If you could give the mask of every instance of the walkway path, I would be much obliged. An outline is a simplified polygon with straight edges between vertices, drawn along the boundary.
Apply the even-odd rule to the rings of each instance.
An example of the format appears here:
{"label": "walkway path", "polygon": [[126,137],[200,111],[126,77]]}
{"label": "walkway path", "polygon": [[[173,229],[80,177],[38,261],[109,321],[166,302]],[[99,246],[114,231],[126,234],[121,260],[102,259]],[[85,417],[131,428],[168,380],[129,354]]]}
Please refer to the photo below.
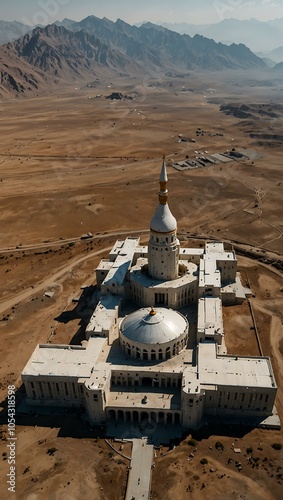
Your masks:
{"label": "walkway path", "polygon": [[[4,301],[0,300],[0,314],[4,312],[17,304],[22,301],[25,300],[39,292],[43,289],[48,287],[59,279],[65,277],[63,276],[67,274],[74,268],[85,261],[111,250],[113,246],[113,243],[111,246],[100,249],[83,256],[77,257],[60,267],[56,273],[50,274],[50,276],[39,283],[32,288],[29,288],[9,297],[6,297]],[[110,232],[106,234],[97,236],[92,239],[100,239],[104,237],[113,236],[117,236],[123,234],[129,233],[125,231],[118,232]],[[144,230],[133,230],[135,231],[130,231],[130,234],[142,234],[147,232]],[[22,247],[17,251],[22,251],[26,249],[26,247]],[[8,251],[1,249],[0,253]],[[65,242],[61,241],[61,245]],[[8,250],[9,252],[12,250]]]}
{"label": "walkway path", "polygon": [[111,250],[113,245],[104,248],[81,257],[75,257],[72,261],[65,264],[47,278],[42,281],[36,285],[32,288],[28,288],[0,302],[0,314],[4,312],[8,309],[20,302],[27,299],[32,296],[44,289],[53,284],[58,280],[62,278],[66,275],[75,267],[83,262],[107,251]]}
{"label": "walkway path", "polygon": [[133,439],[131,466],[128,479],[127,490],[125,500],[147,500],[149,499],[151,484],[151,474],[153,455],[153,445],[147,444],[147,438],[140,439]]}

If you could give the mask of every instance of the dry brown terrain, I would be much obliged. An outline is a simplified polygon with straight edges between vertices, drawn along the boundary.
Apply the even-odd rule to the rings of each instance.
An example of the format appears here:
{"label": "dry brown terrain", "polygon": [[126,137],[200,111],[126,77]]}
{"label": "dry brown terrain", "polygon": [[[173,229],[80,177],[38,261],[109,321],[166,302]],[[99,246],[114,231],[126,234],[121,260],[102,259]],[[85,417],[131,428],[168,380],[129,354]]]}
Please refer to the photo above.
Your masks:
{"label": "dry brown terrain", "polygon": [[[0,187],[1,191],[0,278],[0,359],[1,401],[4,409],[8,383],[21,387],[20,373],[38,342],[68,343],[79,340],[81,319],[71,299],[80,295],[80,286],[94,284],[94,269],[119,235],[139,232],[145,242],[150,219],[157,202],[158,178],[162,154],[166,154],[168,162],[195,156],[194,151],[222,152],[228,149],[247,147],[263,155],[259,159],[221,164],[183,173],[170,168],[170,206],[178,221],[180,236],[185,241],[192,234],[238,242],[239,247],[278,261],[282,260],[282,144],[278,140],[272,147],[270,140],[257,145],[246,129],[283,134],[283,118],[261,118],[254,124],[220,113],[218,104],[210,104],[211,98],[226,103],[260,104],[281,101],[280,88],[251,87],[249,83],[234,85],[233,77],[227,73],[226,80],[219,83],[217,75],[193,77],[189,79],[165,79],[114,85],[110,81],[95,89],[70,89],[52,96],[0,102]],[[156,458],[153,474],[152,497],[159,500],[182,498],[206,498],[279,499],[281,490],[282,451],[273,450],[271,443],[283,441],[282,432],[262,430],[227,430],[210,428],[195,436],[198,440],[196,453],[185,441],[167,456]],[[33,500],[38,498],[73,499],[79,498],[122,499],[125,489],[128,461],[117,455],[112,456],[110,447],[76,417],[37,417],[19,417],[17,428],[17,498]],[[277,407],[283,421],[283,380],[282,277],[279,268],[240,255],[239,262],[244,280],[246,271],[255,296],[252,300],[264,354],[271,356],[278,385]],[[259,355],[248,306],[244,305],[224,309],[228,352]],[[127,94],[135,91],[138,97],[132,101],[111,101],[95,95],[106,96],[114,90]],[[0,462],[1,487],[6,495],[7,460]],[[251,456],[260,459],[249,464],[243,454],[250,445],[254,450]],[[176,143],[179,134],[194,138],[196,143]],[[242,453],[236,456],[230,447],[237,437]],[[196,136],[197,128],[224,136]],[[94,234],[93,240],[80,241],[80,235],[89,231]],[[3,440],[7,433],[5,409],[2,415]],[[226,452],[215,451],[216,440],[223,442]],[[62,313],[73,311],[66,322],[62,321]],[[7,452],[6,441],[1,440],[1,454]],[[235,460],[242,461],[241,472],[235,466]],[[55,291],[51,299],[44,295],[45,291]],[[199,460],[207,457],[208,465],[202,466]],[[46,452],[52,447],[57,449],[52,456]],[[192,451],[194,456],[190,462],[186,458]],[[202,240],[195,239],[194,244],[202,244]]]}

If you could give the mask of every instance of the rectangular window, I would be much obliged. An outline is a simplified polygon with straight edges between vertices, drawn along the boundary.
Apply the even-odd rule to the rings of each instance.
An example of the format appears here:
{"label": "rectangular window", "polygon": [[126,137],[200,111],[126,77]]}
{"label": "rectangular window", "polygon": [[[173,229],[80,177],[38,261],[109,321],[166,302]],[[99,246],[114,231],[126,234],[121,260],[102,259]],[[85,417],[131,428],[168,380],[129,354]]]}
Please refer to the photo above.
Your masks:
{"label": "rectangular window", "polygon": [[77,392],[75,387],[73,383],[73,390],[75,399],[77,399],[78,395],[77,397]]}
{"label": "rectangular window", "polygon": [[52,392],[50,383],[48,381],[47,385],[49,393],[49,397],[52,398]]}
{"label": "rectangular window", "polygon": [[40,397],[43,398],[44,396],[42,385],[42,384],[40,381],[39,383]]}

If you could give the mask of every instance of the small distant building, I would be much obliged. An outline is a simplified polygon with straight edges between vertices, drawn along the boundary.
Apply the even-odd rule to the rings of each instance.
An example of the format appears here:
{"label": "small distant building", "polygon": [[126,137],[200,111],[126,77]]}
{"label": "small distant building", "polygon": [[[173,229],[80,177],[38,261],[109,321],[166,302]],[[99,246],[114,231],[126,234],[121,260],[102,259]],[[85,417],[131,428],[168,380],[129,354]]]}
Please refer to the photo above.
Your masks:
{"label": "small distant building", "polygon": [[[158,424],[175,423],[185,429],[194,429],[207,420],[233,419],[243,423],[252,421],[262,422],[272,416],[277,389],[270,359],[265,357],[229,356],[226,351],[222,307],[223,302],[231,305],[244,302],[247,290],[242,286],[237,270],[237,258],[233,249],[226,250],[222,242],[207,242],[204,249],[181,248],[177,235],[177,223],[168,206],[167,174],[165,161],[163,161],[160,177],[159,204],[151,220],[148,246],[141,246],[138,238],[127,238],[116,242],[107,259],[102,260],[96,269],[96,281],[101,295],[86,329],[86,339],[81,346],[59,345],[38,345],[22,372],[22,379],[26,389],[28,405],[70,407],[84,409],[91,424],[102,424],[114,420],[140,422],[145,418]],[[196,325],[190,324],[187,308],[195,311]],[[125,314],[131,304],[132,312]]]}

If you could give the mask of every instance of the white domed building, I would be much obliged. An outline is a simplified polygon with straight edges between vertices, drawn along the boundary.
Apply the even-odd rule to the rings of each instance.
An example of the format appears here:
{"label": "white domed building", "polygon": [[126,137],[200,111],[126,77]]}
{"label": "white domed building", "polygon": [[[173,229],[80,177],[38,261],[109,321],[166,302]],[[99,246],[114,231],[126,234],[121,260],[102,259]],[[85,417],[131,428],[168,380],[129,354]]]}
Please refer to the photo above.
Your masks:
{"label": "white domed building", "polygon": [[180,353],[187,346],[189,326],[187,319],[180,313],[171,309],[159,308],[153,309],[143,308],[134,312],[122,320],[119,328],[120,344],[126,354],[136,359],[141,359],[144,361],[160,361],[172,358]]}
{"label": "white domed building", "polygon": [[[128,238],[116,242],[107,259],[101,261],[96,271],[96,282],[101,295],[86,328],[86,340],[80,345],[38,345],[21,374],[27,396],[27,404],[32,406],[65,407],[79,408],[85,412],[92,425],[117,421],[140,424],[146,419],[160,425],[177,424],[176,432],[182,429],[193,429],[212,419],[221,421],[254,422],[281,427],[274,414],[274,403],[277,389],[270,360],[266,357],[229,356],[226,352],[222,308],[223,304],[233,305],[244,301],[249,291],[242,286],[237,270],[237,259],[233,248],[225,249],[223,243],[213,241],[205,243],[205,248],[181,248],[177,235],[177,223],[168,206],[167,173],[164,159],[160,177],[159,204],[151,220],[148,246],[141,245],[139,238]],[[196,319],[196,324],[188,323],[191,312]]]}

